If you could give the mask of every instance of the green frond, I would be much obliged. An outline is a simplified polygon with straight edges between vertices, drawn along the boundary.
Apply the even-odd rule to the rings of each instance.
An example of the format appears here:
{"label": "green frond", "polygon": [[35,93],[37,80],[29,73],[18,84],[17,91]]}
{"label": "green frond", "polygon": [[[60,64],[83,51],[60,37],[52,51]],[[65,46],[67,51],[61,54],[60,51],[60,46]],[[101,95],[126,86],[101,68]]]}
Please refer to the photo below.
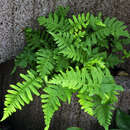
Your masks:
{"label": "green frond", "polygon": [[94,116],[96,117],[101,126],[102,126],[106,129],[104,130],[108,130],[109,125],[111,124],[112,114],[112,110],[114,110],[114,106],[113,104],[108,102],[109,103],[102,104],[101,102],[101,98],[97,95],[90,96],[89,92],[85,92],[87,93],[81,93],[76,96],[79,98],[79,102],[81,106],[81,109],[85,109],[83,110],[89,114],[89,115]]}
{"label": "green frond", "polygon": [[120,21],[115,18],[109,18],[109,17],[105,19],[104,24],[105,24],[108,29],[109,27],[109,31],[110,30],[112,35],[116,38],[118,39],[120,36],[129,37],[130,36],[127,30],[126,31],[127,26],[125,25],[124,24],[124,23]]}
{"label": "green frond", "polygon": [[[61,32],[65,32],[63,31],[68,30],[69,26],[69,22],[68,21],[65,17],[65,15],[63,12],[62,16],[59,17],[59,15],[57,11],[56,12],[52,13],[54,14],[50,13],[49,14],[48,18],[47,18],[44,16],[39,17],[38,20],[39,24],[45,27],[46,27],[49,32],[55,32],[55,33],[60,31]],[[61,12],[60,13],[61,15]]]}
{"label": "green frond", "polygon": [[42,100],[40,101],[43,103],[42,107],[44,114],[45,123],[46,125],[45,130],[48,130],[50,125],[51,120],[55,111],[59,110],[58,109],[61,105],[60,101],[66,102],[68,99],[69,104],[70,103],[72,94],[71,90],[70,90],[66,88],[64,88],[60,86],[52,85],[47,86],[49,87],[44,88],[44,90],[42,90],[46,93],[44,94],[42,94],[41,97]]}
{"label": "green frond", "polygon": [[28,65],[33,67],[35,60],[35,55],[32,50],[31,50],[26,47],[27,48],[23,48],[25,49],[21,52],[23,53],[21,53],[17,56],[15,60],[15,64],[12,72],[13,74],[15,72],[17,67],[24,68],[26,68]]}
{"label": "green frond", "polygon": [[[54,37],[54,41],[55,40],[59,50],[59,53],[63,54],[64,56],[73,60],[73,61],[77,61],[82,63],[87,60],[87,55],[85,51],[80,48],[74,47],[74,44],[78,44],[76,40],[75,42],[74,39],[73,35],[70,35],[70,34],[66,32],[67,33],[60,33],[56,34],[52,33],[50,34]],[[79,44],[80,46],[80,43]]]}
{"label": "green frond", "polygon": [[8,90],[8,94],[5,95],[5,100],[4,104],[5,106],[4,110],[4,114],[1,120],[2,121],[9,117],[12,113],[16,112],[16,108],[17,109],[21,110],[23,108],[21,107],[25,105],[25,103],[28,104],[33,100],[32,94],[34,94],[38,96],[41,94],[38,91],[38,89],[42,87],[41,84],[42,80],[41,79],[37,77],[37,73],[35,71],[31,70],[30,71],[28,70],[26,75],[22,74],[20,74],[20,77],[25,80],[21,83],[19,82],[15,85],[11,85],[9,86],[13,89]]}
{"label": "green frond", "polygon": [[57,17],[62,17],[62,16],[66,17],[70,9],[70,7],[68,6],[64,7],[60,6],[56,8],[58,9],[55,10],[55,13],[59,16]]}
{"label": "green frond", "polygon": [[123,60],[118,57],[117,55],[111,54],[107,57],[106,64],[109,68],[114,68],[114,66],[120,63],[123,63]]}
{"label": "green frond", "polygon": [[79,102],[81,106],[81,109],[84,109],[84,112],[87,112],[89,115],[94,116],[94,110],[93,109],[95,105],[95,103],[92,97],[88,96],[89,93],[80,93],[82,94],[78,94],[77,96],[79,99],[78,103]]}
{"label": "green frond", "polygon": [[105,130],[109,130],[109,126],[111,123],[112,115],[113,115],[112,111],[114,110],[114,107],[110,105],[106,104],[100,104],[102,105],[98,105],[95,110],[95,116],[98,120],[98,121],[102,127],[103,126],[105,129]]}
{"label": "green frond", "polygon": [[67,47],[61,51],[59,52],[61,53],[66,57],[73,60],[74,61],[80,62],[81,63],[85,63],[87,61],[87,57],[88,57],[87,53],[80,48],[77,48],[72,45],[69,47]]}
{"label": "green frond", "polygon": [[54,68],[55,61],[53,59],[53,54],[52,50],[46,49],[41,49],[37,52],[36,52],[37,66],[36,65],[37,71],[41,77],[42,78],[43,78],[47,75],[51,73]]}
{"label": "green frond", "polygon": [[85,81],[80,78],[82,78],[82,74],[81,70],[77,67],[75,71],[73,68],[70,68],[70,70],[68,70],[65,72],[60,72],[60,74],[54,76],[49,82],[50,83],[58,85],[62,85],[60,86],[65,87],[71,89],[77,90],[81,88],[85,83]]}
{"label": "green frond", "polygon": [[[85,86],[86,87],[89,83],[90,87],[91,90],[91,86],[93,86],[97,84],[99,84],[103,81],[102,80],[103,75],[107,74],[108,76],[108,73],[110,76],[110,74],[106,68],[103,62],[99,59],[92,59],[94,60],[89,60],[84,66],[83,68],[79,69],[78,65],[74,71],[74,69],[70,67],[70,69],[67,69],[66,72],[61,71],[60,74],[54,76],[49,82],[50,83],[52,83],[58,85],[63,85],[61,86],[66,87],[70,89],[74,89],[76,90],[80,89]],[[96,85],[95,87],[97,87]]]}
{"label": "green frond", "polygon": [[80,13],[77,18],[74,14],[73,17],[72,15],[73,19],[68,19],[71,26],[72,26],[70,30],[71,35],[72,34],[81,30],[84,28],[86,29],[89,23],[89,18],[90,14],[88,13],[85,15],[83,12],[80,16]]}
{"label": "green frond", "polygon": [[57,34],[53,33],[50,32],[50,34],[54,37],[54,41],[55,40],[59,50],[60,51],[71,45],[73,42],[73,35],[71,35],[67,32],[61,33],[61,32]]}
{"label": "green frond", "polygon": [[62,71],[67,69],[68,67],[69,65],[70,67],[70,61],[65,57],[61,54],[56,54],[58,53],[54,54],[54,59],[56,64],[55,65],[55,70],[56,72],[60,72],[62,69]]}
{"label": "green frond", "polygon": [[106,37],[110,35],[110,30],[108,28],[102,27],[100,29],[96,30],[96,31],[91,33],[89,37],[91,41],[91,42],[93,45],[98,44],[99,44],[99,42],[103,41]]}
{"label": "green frond", "polygon": [[105,69],[105,67],[106,69],[105,64],[102,60],[102,58],[92,58],[90,59],[85,63],[84,64],[85,67],[89,69],[91,69],[91,67],[95,66],[96,67],[100,67],[101,69]]}
{"label": "green frond", "polygon": [[105,25],[100,17],[97,17],[91,14],[89,19],[90,23],[90,27],[93,28],[94,31],[98,30],[99,28],[106,27],[106,25]]}
{"label": "green frond", "polygon": [[27,28],[25,29],[25,33],[26,39],[25,39],[27,43],[27,46],[26,44],[25,48],[33,51],[37,49],[38,49],[42,48],[40,47],[44,45],[43,40],[44,39],[46,38],[44,37],[48,37],[44,34],[47,32],[43,31],[39,30],[41,29],[35,29],[33,30],[29,28]]}
{"label": "green frond", "polygon": [[47,44],[47,42],[51,42],[50,43],[53,41],[50,41],[51,39],[45,31],[42,32],[41,30],[33,30],[30,28],[26,28],[25,31],[26,41],[27,43],[21,52],[18,56],[16,56],[14,68],[12,72],[12,74],[15,72],[17,67],[23,68],[27,68],[25,67],[29,66],[33,68],[35,68],[35,61],[36,57],[35,52],[36,51],[42,47],[42,46],[46,48],[49,48]]}
{"label": "green frond", "polygon": [[83,108],[85,112],[86,112],[92,116],[95,116],[98,120],[100,124],[101,125],[106,129],[104,130],[108,130],[108,126],[110,125],[112,116],[112,111],[114,108],[115,103],[119,100],[117,99],[118,91],[123,91],[123,89],[121,86],[117,85],[116,84],[108,69],[104,69],[104,71],[101,69],[97,67],[92,67],[92,65],[90,69],[89,67],[89,72],[86,77],[86,85],[81,88],[77,96],[79,98],[79,102],[81,106],[82,110]]}

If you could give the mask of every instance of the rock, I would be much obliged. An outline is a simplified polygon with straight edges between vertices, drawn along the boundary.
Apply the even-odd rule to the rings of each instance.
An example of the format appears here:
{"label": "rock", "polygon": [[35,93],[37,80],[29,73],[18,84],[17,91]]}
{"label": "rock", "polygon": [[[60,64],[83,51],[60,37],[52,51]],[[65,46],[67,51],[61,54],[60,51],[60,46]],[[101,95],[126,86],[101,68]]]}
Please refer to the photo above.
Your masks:
{"label": "rock", "polygon": [[126,113],[130,113],[130,77],[124,76],[119,76],[115,77],[116,82],[124,87],[124,92],[122,92],[119,98],[119,102],[117,107],[126,112]]}

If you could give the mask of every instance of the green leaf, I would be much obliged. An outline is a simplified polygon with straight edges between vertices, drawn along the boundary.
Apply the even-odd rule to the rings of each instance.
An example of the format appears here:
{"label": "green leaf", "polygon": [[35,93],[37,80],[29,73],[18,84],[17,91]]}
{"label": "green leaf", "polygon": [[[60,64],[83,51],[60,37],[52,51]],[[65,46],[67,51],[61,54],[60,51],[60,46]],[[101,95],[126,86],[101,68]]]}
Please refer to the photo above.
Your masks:
{"label": "green leaf", "polygon": [[74,127],[70,127],[70,128],[65,129],[67,130],[84,130],[82,128]]}
{"label": "green leaf", "polygon": [[116,123],[119,128],[125,130],[125,129],[128,130],[130,129],[130,115],[129,115],[122,111],[118,109],[116,115]]}

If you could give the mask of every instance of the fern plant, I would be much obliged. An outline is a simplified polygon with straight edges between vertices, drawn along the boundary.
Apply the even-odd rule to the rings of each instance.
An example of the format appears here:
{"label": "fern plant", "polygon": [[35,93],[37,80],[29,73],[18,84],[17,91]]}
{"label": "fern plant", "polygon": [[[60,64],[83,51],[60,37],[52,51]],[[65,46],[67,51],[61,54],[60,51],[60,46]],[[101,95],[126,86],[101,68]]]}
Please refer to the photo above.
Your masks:
{"label": "fern plant", "polygon": [[[27,44],[22,52],[16,57],[14,71],[19,67],[25,68],[28,66],[27,74],[20,74],[20,76],[23,80],[22,84],[19,82],[15,85],[10,85],[10,89],[11,88],[5,96],[5,105],[3,118],[0,120],[3,121],[4,120],[14,113],[17,109],[21,110],[24,105],[30,103],[33,99],[32,94],[36,95],[41,97],[42,107],[44,114],[45,126],[46,124],[45,130],[48,130],[53,116],[54,112],[58,110],[61,105],[61,102],[66,102],[71,103],[71,98],[74,92],[76,94],[82,109],[86,112],[92,116],[96,117],[100,124],[107,130],[111,122],[112,112],[115,108],[115,103],[118,101],[117,96],[119,93],[119,91],[124,91],[122,87],[116,84],[110,72],[109,73],[109,68],[113,67],[124,60],[124,58],[129,58],[129,56],[121,58],[117,55],[117,52],[122,51],[128,53],[127,51],[123,49],[123,41],[128,40],[130,36],[123,22],[119,21],[115,18],[107,18],[104,20],[101,19],[101,13],[97,16],[92,15],[88,13],[85,15],[84,13],[77,16],[73,15],[72,18],[67,18],[68,8],[59,7],[54,13],[50,13],[48,17],[43,16],[38,18],[38,21],[41,28],[32,30],[34,29],[29,28],[25,29],[25,33],[26,39]],[[42,93],[39,93],[39,89],[43,89]]]}

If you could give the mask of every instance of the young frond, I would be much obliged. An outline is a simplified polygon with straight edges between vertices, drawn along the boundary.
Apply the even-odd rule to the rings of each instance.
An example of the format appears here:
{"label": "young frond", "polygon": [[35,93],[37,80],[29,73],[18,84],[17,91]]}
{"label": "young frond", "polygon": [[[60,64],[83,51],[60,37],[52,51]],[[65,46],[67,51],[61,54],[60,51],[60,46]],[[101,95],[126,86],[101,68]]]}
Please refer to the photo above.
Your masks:
{"label": "young frond", "polygon": [[86,29],[89,23],[89,18],[90,14],[88,13],[85,15],[83,12],[80,16],[80,13],[77,18],[74,14],[73,17],[72,15],[73,19],[68,19],[71,26],[72,26],[70,32],[72,34],[75,32],[77,32],[83,29],[84,27]]}
{"label": "young frond", "polygon": [[36,53],[37,63],[37,67],[36,65],[37,71],[41,77],[42,78],[43,78],[47,75],[51,73],[54,68],[54,65],[55,63],[53,59],[53,54],[52,50],[46,49],[41,49]]}
{"label": "young frond", "polygon": [[3,118],[0,120],[2,121],[9,117],[12,113],[16,112],[16,108],[17,109],[21,110],[23,108],[21,107],[25,105],[25,103],[28,104],[33,100],[32,94],[34,94],[38,96],[41,94],[38,91],[38,89],[42,87],[41,84],[42,80],[41,79],[37,77],[37,73],[35,71],[31,70],[30,71],[28,70],[26,75],[22,74],[19,74],[21,75],[19,76],[25,80],[21,83],[19,82],[15,85],[11,85],[9,86],[13,89],[9,90],[8,89],[8,94],[5,95],[5,100],[4,105],[5,105]]}
{"label": "young frond", "polygon": [[44,94],[42,94],[41,97],[42,100],[40,101],[43,103],[42,108],[44,113],[44,117],[46,126],[44,130],[48,130],[50,125],[51,120],[55,111],[59,110],[58,109],[61,105],[60,101],[66,102],[68,99],[68,103],[70,103],[72,94],[71,90],[70,90],[66,88],[64,88],[60,86],[52,85],[47,86],[49,87],[44,88],[44,90],[42,90],[46,93]]}

